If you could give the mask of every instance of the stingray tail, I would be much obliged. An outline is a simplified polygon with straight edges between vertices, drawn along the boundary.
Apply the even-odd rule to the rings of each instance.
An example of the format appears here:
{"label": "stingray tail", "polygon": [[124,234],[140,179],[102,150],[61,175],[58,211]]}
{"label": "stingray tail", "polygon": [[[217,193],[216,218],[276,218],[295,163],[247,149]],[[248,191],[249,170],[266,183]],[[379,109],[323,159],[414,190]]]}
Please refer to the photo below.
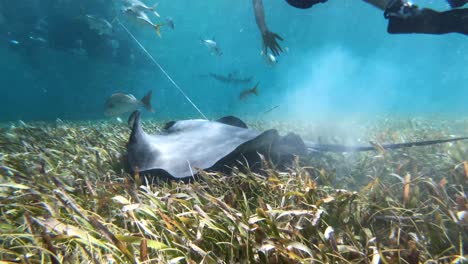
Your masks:
{"label": "stingray tail", "polygon": [[149,91],[141,100],[141,101],[146,109],[151,112],[154,112],[154,109],[152,108],[151,101],[152,95],[152,91]]}
{"label": "stingray tail", "polygon": [[410,142],[406,143],[388,144],[381,145],[373,144],[375,146],[350,146],[327,144],[318,144],[310,142],[305,142],[307,147],[310,152],[357,152],[377,150],[380,148],[385,149],[395,149],[406,148],[416,146],[424,146],[445,143],[459,141],[468,139],[468,137],[461,137],[457,138],[447,139],[424,141]]}
{"label": "stingray tail", "polygon": [[144,133],[142,128],[141,123],[140,113],[137,109],[137,111],[134,111],[130,116],[128,120],[128,125],[132,130],[129,142],[136,142],[140,136]]}

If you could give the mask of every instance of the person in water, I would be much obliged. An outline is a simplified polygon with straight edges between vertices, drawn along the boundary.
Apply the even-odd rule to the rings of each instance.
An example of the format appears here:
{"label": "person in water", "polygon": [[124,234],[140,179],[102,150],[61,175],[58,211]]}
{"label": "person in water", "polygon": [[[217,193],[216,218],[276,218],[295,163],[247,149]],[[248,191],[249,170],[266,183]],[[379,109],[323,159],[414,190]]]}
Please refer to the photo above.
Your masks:
{"label": "person in water", "polygon": [[[407,3],[402,0],[392,0],[389,4],[384,13],[385,18],[389,20],[387,31],[391,34],[420,33],[427,34],[435,34],[458,33],[468,35],[468,8],[456,9],[440,12],[426,8],[419,8],[418,6]],[[468,0],[448,0],[448,2],[452,8],[460,7],[467,3]]]}
{"label": "person in water", "polygon": [[[367,2],[381,9],[384,9],[384,16],[389,20],[388,29],[388,33],[393,34],[416,33],[433,34],[459,33],[468,35],[468,9],[456,9],[440,12],[427,8],[421,8],[403,0],[364,0]],[[328,0],[285,0],[291,5],[295,7],[304,9],[312,7],[314,4],[326,2]],[[468,0],[446,0],[452,8],[457,8],[466,4]]]}
{"label": "person in water", "polygon": [[253,0],[253,4],[256,22],[261,33],[263,41],[263,46],[262,50],[264,54],[267,54],[267,49],[270,49],[273,55],[277,56],[283,51],[277,40],[283,40],[282,37],[275,33],[270,31],[266,25],[264,9],[262,0]]}
{"label": "person in water", "polygon": [[[391,34],[420,33],[427,34],[438,34],[455,33],[468,34],[468,8],[456,9],[440,12],[426,8],[419,8],[418,6],[408,3],[404,0],[362,0],[384,11],[384,17],[389,20],[387,31]],[[279,45],[278,40],[283,40],[280,35],[269,30],[266,24],[262,0],[253,0],[254,11],[256,22],[262,35],[263,43],[263,52],[266,53],[267,49],[270,49],[273,55],[278,56],[282,50],[281,46]],[[316,4],[327,2],[329,0],[285,0],[288,4],[297,8],[304,9],[310,8]],[[456,8],[461,7],[466,4],[468,0],[446,0],[452,8]]]}

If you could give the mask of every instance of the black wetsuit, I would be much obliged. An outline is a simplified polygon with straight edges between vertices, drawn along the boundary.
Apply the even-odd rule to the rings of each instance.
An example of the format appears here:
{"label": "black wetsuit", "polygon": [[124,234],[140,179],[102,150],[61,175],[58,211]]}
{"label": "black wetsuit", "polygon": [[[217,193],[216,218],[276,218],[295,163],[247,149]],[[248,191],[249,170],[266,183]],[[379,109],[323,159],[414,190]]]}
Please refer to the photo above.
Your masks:
{"label": "black wetsuit", "polygon": [[328,0],[286,0],[289,4],[297,8],[306,9],[311,7],[315,4],[319,3],[323,3],[327,1]]}
{"label": "black wetsuit", "polygon": [[[448,11],[440,12],[430,9],[424,8],[420,9],[414,5],[408,14],[400,15],[388,16],[389,22],[387,31],[391,34],[420,33],[427,34],[436,34],[455,33],[468,34],[468,8],[460,9],[453,9]],[[291,5],[298,8],[304,9],[312,7],[314,4],[326,2],[328,0],[285,0]],[[460,7],[467,3],[467,0],[447,0],[452,7]]]}
{"label": "black wetsuit", "polygon": [[454,9],[442,12],[438,12],[431,9],[424,8],[416,10],[413,14],[406,17],[398,17],[400,16],[389,17],[389,21],[387,31],[391,34],[420,33],[427,34],[435,34],[458,33],[468,35],[468,8],[460,9]]}

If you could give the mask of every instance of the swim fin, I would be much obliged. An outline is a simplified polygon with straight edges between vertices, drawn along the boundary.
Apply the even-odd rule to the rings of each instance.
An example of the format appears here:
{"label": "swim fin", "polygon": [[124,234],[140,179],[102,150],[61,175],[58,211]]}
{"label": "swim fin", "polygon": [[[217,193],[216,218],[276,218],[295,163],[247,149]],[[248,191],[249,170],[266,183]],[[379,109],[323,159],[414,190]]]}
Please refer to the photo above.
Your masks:
{"label": "swim fin", "polygon": [[447,1],[451,7],[452,8],[456,8],[461,7],[467,3],[468,3],[468,0],[447,0]]}

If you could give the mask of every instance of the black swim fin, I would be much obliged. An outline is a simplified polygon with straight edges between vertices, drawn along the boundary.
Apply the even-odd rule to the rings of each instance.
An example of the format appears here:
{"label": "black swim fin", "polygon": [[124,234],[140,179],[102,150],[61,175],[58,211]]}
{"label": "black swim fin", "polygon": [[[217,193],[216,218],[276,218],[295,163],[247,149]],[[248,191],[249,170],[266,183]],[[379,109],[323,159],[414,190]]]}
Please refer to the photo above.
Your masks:
{"label": "black swim fin", "polygon": [[468,3],[468,0],[447,0],[447,1],[449,4],[451,8],[456,8],[461,7],[467,3]]}
{"label": "black swim fin", "polygon": [[[351,146],[328,144],[321,144],[310,142],[305,142],[306,145],[309,152],[353,152],[372,151],[378,149],[374,146]],[[403,143],[378,145],[378,147],[382,147],[384,149],[395,149],[406,148],[416,146],[424,146],[445,143],[459,141],[468,139],[468,137],[461,137],[457,138],[437,140],[423,141]]]}
{"label": "black swim fin", "polygon": [[325,2],[328,0],[286,0],[291,6],[302,9],[307,9],[311,7],[316,4]]}

